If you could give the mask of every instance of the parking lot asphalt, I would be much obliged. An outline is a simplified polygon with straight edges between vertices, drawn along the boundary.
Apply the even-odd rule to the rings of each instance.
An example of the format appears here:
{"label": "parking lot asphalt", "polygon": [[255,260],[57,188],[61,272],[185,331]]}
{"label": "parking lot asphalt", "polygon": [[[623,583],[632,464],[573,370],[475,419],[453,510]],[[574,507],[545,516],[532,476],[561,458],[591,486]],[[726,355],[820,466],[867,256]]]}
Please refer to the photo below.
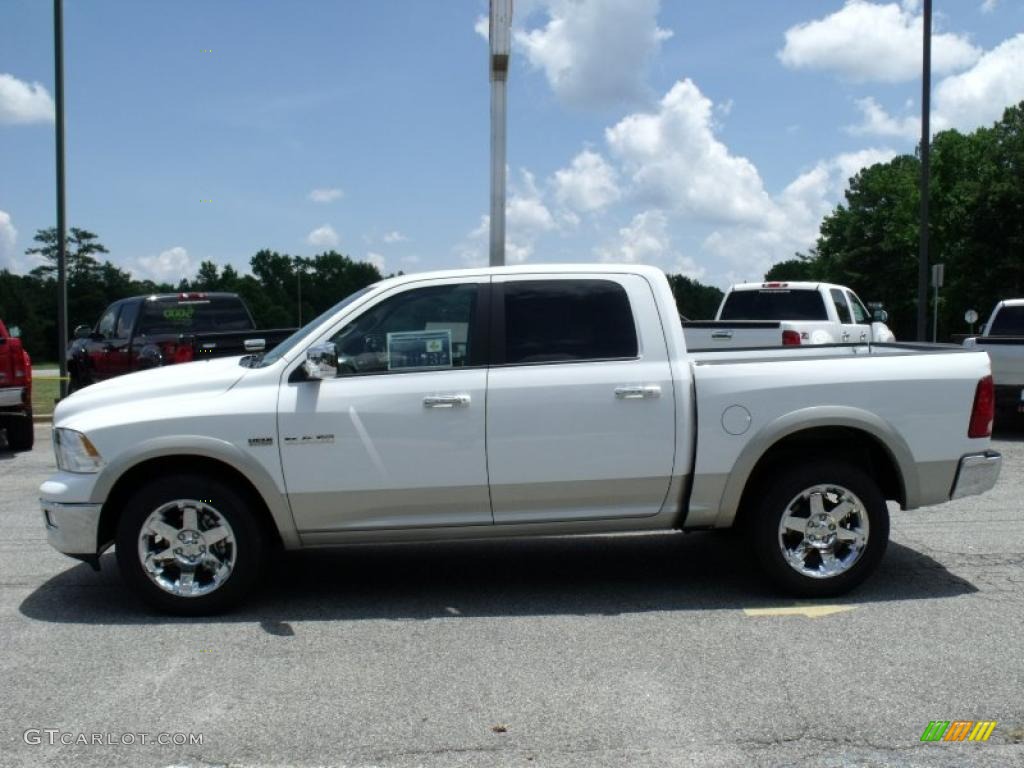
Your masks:
{"label": "parking lot asphalt", "polygon": [[[265,584],[241,612],[208,619],[175,619],[148,613],[122,589],[111,553],[104,556],[100,574],[47,546],[35,490],[54,466],[47,425],[37,425],[37,448],[28,454],[0,453],[0,766],[334,765],[339,766],[953,766],[1024,766],[1024,437],[1007,436],[994,442],[1005,458],[1001,479],[993,492],[935,508],[894,513],[890,548],[877,575],[850,596],[802,605],[771,592],[734,538],[716,532],[350,548],[283,555],[267,563]],[[932,720],[992,720],[998,722],[988,743],[921,743],[922,732]],[[147,745],[161,733],[202,735],[202,745]]]}

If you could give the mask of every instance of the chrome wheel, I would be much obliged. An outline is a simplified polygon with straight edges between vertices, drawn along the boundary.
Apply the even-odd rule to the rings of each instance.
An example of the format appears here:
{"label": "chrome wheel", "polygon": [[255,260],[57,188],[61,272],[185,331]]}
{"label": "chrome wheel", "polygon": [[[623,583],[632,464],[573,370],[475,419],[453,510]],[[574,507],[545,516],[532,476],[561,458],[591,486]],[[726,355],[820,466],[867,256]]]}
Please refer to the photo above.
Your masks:
{"label": "chrome wheel", "polygon": [[827,579],[848,572],[866,551],[870,530],[866,507],[858,497],[847,489],[837,485],[823,484],[808,488],[792,499],[786,507],[778,528],[778,542],[784,559],[789,566],[802,575],[814,578]]}
{"label": "chrome wheel", "polygon": [[235,534],[225,517],[208,503],[192,499],[180,499],[163,504],[148,515],[140,530],[138,540],[138,557],[149,579],[167,593],[180,597],[197,597],[206,595],[220,588],[231,574],[235,564],[237,549]]}

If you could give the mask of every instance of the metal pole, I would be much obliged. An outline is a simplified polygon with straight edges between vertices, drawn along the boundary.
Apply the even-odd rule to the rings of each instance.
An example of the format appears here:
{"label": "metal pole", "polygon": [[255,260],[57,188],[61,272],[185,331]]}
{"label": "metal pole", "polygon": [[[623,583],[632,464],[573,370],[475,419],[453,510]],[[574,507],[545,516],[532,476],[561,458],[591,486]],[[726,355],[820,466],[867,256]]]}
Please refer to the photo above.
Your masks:
{"label": "metal pole", "polygon": [[929,253],[929,187],[930,165],[930,97],[931,61],[932,0],[924,0],[923,9],[923,62],[922,85],[922,107],[920,157],[921,167],[920,186],[919,265],[918,286],[917,339],[922,342],[927,338],[927,296]]}
{"label": "metal pole", "polygon": [[64,115],[63,38],[63,27],[62,0],[54,0],[55,93],[56,148],[57,238],[58,295],[58,352],[60,383],[60,398],[67,396],[68,381],[67,353],[68,331],[66,253],[66,227],[65,210]]}
{"label": "metal pole", "polygon": [[936,284],[934,288],[933,299],[933,308],[932,339],[933,343],[937,342],[938,305],[939,301],[939,288]]}
{"label": "metal pole", "polygon": [[490,35],[491,127],[491,188],[490,211],[490,266],[503,266],[505,262],[506,162],[507,81],[510,51],[512,0],[490,0]]}

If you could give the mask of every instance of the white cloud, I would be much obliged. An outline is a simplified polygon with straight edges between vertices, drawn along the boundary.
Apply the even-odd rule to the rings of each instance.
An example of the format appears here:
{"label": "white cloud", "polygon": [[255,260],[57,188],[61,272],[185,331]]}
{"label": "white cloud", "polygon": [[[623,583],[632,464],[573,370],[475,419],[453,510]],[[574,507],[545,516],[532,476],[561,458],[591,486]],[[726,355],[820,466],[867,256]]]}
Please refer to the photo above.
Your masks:
{"label": "white cloud", "polygon": [[[786,31],[784,48],[777,55],[787,67],[828,70],[854,81],[900,82],[920,78],[923,22],[916,3],[882,4],[857,0],[849,0],[841,9],[823,18],[797,25]],[[932,69],[937,74],[946,74],[964,69],[976,62],[982,52],[965,37],[950,33],[932,33]]]}
{"label": "white cloud", "polygon": [[617,173],[605,160],[601,155],[588,149],[581,152],[573,159],[570,167],[556,171],[553,181],[556,201],[578,211],[588,212],[601,209],[617,201],[621,196],[617,181]]}
{"label": "white cloud", "polygon": [[342,189],[338,188],[317,188],[312,190],[308,195],[308,199],[313,202],[320,203],[328,203],[341,198],[344,194]]}
{"label": "white cloud", "polygon": [[[605,106],[639,101],[648,94],[644,79],[651,59],[672,32],[656,26],[660,0],[544,0],[541,4],[548,18],[541,28],[514,30],[514,40],[532,66],[543,71],[555,94],[565,103],[581,106]],[[482,30],[486,37],[487,22],[484,18]],[[523,19],[530,15],[528,10],[522,13]],[[482,31],[478,20],[477,31]]]}
{"label": "white cloud", "polygon": [[654,208],[635,215],[628,226],[619,229],[617,237],[611,242],[595,248],[594,253],[604,262],[616,262],[654,264],[666,269],[670,272],[683,274],[696,280],[703,276],[705,270],[697,266],[691,258],[683,256],[674,250],[669,233],[669,223],[665,212]]}
{"label": "white cloud", "polygon": [[[521,182],[512,192],[506,203],[506,236],[505,241],[506,263],[511,264],[523,263],[532,256],[537,239],[543,234],[558,229],[558,224],[543,200],[542,195],[532,174],[524,169]],[[479,266],[487,264],[489,260],[490,216],[482,215],[478,226],[471,231],[455,249],[456,255],[468,266]]]}
{"label": "white cloud", "polygon": [[379,253],[370,251],[366,254],[363,260],[364,261],[375,266],[382,275],[386,274],[386,264],[384,256]]}
{"label": "white cloud", "polygon": [[[970,131],[1000,119],[1005,109],[1024,99],[1024,34],[1017,34],[986,53],[968,70],[942,79],[934,90],[931,126],[933,132],[953,128],[963,131]],[[871,97],[856,102],[864,116],[861,124],[848,128],[853,133],[900,137],[910,140],[919,137],[919,120],[917,116],[893,117]]]}
{"label": "white cloud", "polygon": [[861,123],[846,128],[851,133],[857,135],[872,135],[892,137],[907,139],[914,139],[920,135],[920,119],[915,115],[911,116],[897,117],[891,116],[872,96],[857,100],[856,104],[862,115]]}
{"label": "white cloud", "polygon": [[198,267],[190,256],[185,248],[180,246],[176,246],[163,251],[155,256],[144,256],[136,259],[136,263],[130,270],[141,279],[150,279],[156,282],[167,282],[176,285],[180,280],[193,276]]}
{"label": "white cloud", "polygon": [[328,223],[311,231],[307,236],[306,240],[308,244],[316,248],[332,248],[337,246],[340,241],[338,234]]}
{"label": "white cloud", "polygon": [[11,271],[18,271],[19,265],[15,255],[15,246],[17,238],[17,230],[14,226],[10,215],[4,211],[0,210],[0,269],[7,269]]}
{"label": "white cloud", "polygon": [[397,230],[393,230],[384,234],[382,238],[383,242],[387,244],[393,244],[405,242],[409,240],[409,238]]}
{"label": "white cloud", "polygon": [[55,118],[54,103],[45,87],[38,82],[26,83],[9,74],[0,73],[0,123],[15,124],[24,124],[36,122],[53,122]]}
{"label": "white cloud", "polygon": [[757,223],[771,212],[771,203],[756,167],[746,158],[734,155],[713,133],[713,105],[689,79],[676,83],[660,102],[657,112],[632,113],[606,131],[606,138],[613,153],[621,162],[632,183],[634,194],[658,207],[674,211],[700,220],[739,223]]}
{"label": "white cloud", "polygon": [[830,212],[848,186],[849,179],[865,167],[892,159],[897,152],[886,148],[869,148],[856,152],[844,153],[818,163],[809,170],[799,175],[780,193],[773,198],[771,212],[759,226],[741,224],[717,229],[705,238],[703,245],[705,251],[723,260],[728,267],[729,281],[760,279],[770,266],[778,261],[791,258],[795,252],[811,247],[816,240],[822,218]]}
{"label": "white cloud", "polygon": [[992,12],[996,8],[998,4],[998,0],[984,0],[981,5],[981,11],[984,13],[988,13]]}
{"label": "white cloud", "polygon": [[937,85],[934,95],[934,115],[932,120],[934,131],[949,128],[968,130],[993,122],[1001,118],[1004,110],[1024,99],[1024,32],[1006,40],[995,48],[985,53],[972,68],[960,74],[945,78]]}

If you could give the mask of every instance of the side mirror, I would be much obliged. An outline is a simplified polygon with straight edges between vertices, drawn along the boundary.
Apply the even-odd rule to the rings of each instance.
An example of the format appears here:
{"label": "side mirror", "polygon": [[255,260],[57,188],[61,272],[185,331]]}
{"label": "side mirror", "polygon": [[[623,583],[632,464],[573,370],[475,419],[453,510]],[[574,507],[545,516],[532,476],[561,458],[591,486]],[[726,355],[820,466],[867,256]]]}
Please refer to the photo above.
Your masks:
{"label": "side mirror", "polygon": [[334,342],[321,342],[309,347],[306,352],[306,359],[302,365],[308,380],[319,380],[336,378],[338,369],[337,352]]}
{"label": "side mirror", "polygon": [[19,326],[11,326],[9,329],[9,334],[12,338],[16,338],[16,339],[21,337],[21,330]]}
{"label": "side mirror", "polygon": [[888,312],[883,309],[876,309],[873,313],[873,321],[881,323],[887,323],[889,318]]}
{"label": "side mirror", "polygon": [[86,339],[90,338],[92,334],[92,330],[90,326],[84,325],[78,325],[74,330],[74,337],[77,339]]}

